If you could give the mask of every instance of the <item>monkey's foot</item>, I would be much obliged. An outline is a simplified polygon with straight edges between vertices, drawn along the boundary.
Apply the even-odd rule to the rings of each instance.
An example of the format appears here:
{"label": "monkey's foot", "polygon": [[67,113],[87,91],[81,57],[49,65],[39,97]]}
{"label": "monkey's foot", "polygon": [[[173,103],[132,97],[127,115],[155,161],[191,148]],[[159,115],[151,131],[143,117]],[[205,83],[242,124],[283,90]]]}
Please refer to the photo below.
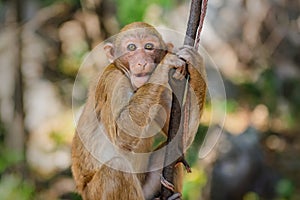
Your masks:
{"label": "monkey's foot", "polygon": [[182,156],[177,160],[176,165],[180,163],[182,163],[184,166],[187,172],[190,173],[192,172],[191,168],[187,161],[185,160],[184,156]]}
{"label": "monkey's foot", "polygon": [[[167,198],[169,199],[166,200],[181,200],[181,193],[176,193],[174,194]],[[159,197],[157,197],[152,200],[161,200],[161,198]]]}
{"label": "monkey's foot", "polygon": [[165,187],[173,192],[175,191],[175,186],[164,178],[162,174],[161,176],[161,184]]}

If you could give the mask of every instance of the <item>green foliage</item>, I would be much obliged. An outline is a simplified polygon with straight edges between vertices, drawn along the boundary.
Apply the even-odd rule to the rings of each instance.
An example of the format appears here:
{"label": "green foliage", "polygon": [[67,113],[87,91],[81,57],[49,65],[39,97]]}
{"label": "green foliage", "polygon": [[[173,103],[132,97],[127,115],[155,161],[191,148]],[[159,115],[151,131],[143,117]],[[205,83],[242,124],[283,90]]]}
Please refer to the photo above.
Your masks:
{"label": "green foliage", "polygon": [[[259,104],[263,104],[267,106],[271,116],[275,116],[279,118],[286,123],[288,128],[292,128],[297,126],[297,120],[300,116],[300,95],[299,91],[300,87],[300,82],[297,78],[280,79],[272,68],[268,68],[262,72],[256,82],[245,82],[238,86],[240,90],[240,96],[243,102],[253,108]],[[228,108],[230,108],[230,104],[227,104]]]}
{"label": "green foliage", "polygon": [[291,106],[291,114],[294,115],[294,118],[297,119],[300,117],[300,92],[299,94],[300,88],[300,80],[296,78],[292,79],[288,79],[285,81],[283,83],[282,89],[283,95],[289,102]]}
{"label": "green foliage", "polygon": [[[7,148],[1,142],[0,147],[0,199],[3,200],[31,200],[34,194],[34,186],[28,181],[23,180],[21,177],[16,174],[10,173],[12,174],[8,174],[9,168],[24,160],[24,159],[23,155],[17,153],[12,150]],[[5,131],[3,127],[0,122],[0,135],[4,135]]]}
{"label": "green foliage", "polygon": [[276,190],[276,191],[281,198],[286,199],[291,199],[292,196],[294,192],[294,186],[292,182],[290,180],[286,179],[282,179],[282,181],[281,179],[277,185]]}
{"label": "green foliage", "polygon": [[9,174],[1,177],[0,182],[0,199],[3,200],[32,200],[33,198],[34,192],[34,188],[33,184],[32,184],[27,181],[23,180],[19,177],[17,175]]}
{"label": "green foliage", "polygon": [[262,96],[261,92],[258,87],[257,87],[255,83],[247,82],[242,84],[241,83],[240,87],[242,95],[239,96],[241,96],[245,99],[247,103],[248,103],[252,106],[254,106],[260,103],[261,103],[261,96]]}
{"label": "green foliage", "polygon": [[262,103],[266,105],[269,109],[271,113],[275,113],[277,106],[277,97],[280,91],[279,90],[280,86],[277,79],[276,75],[272,69],[267,69],[261,73],[257,81],[253,83],[251,82],[247,82],[240,85],[241,93],[241,95],[245,101],[253,107],[254,106]]}
{"label": "green foliage", "polygon": [[191,174],[187,174],[187,175],[184,180],[183,194],[183,199],[188,200],[198,200],[201,194],[201,188],[204,187],[205,183],[207,182],[207,178],[205,174],[204,170],[201,169],[199,170],[195,168],[193,168]]}
{"label": "green foliage", "polygon": [[279,92],[279,84],[276,76],[273,70],[271,69],[266,69],[261,75],[257,83],[256,84],[257,88],[260,90],[261,94],[262,100],[264,103],[269,109],[271,113],[274,113],[277,107],[277,103]]}
{"label": "green foliage", "polygon": [[189,148],[187,153],[185,157],[186,157],[187,162],[192,166],[198,161],[198,153],[200,149],[201,145],[203,142],[204,138],[205,138],[208,127],[204,126],[200,126],[198,129],[198,130],[193,143],[190,148]]}
{"label": "green foliage", "polygon": [[232,113],[236,112],[239,106],[237,101],[236,100],[228,99],[226,102],[226,112],[228,113]]}
{"label": "green foliage", "polygon": [[0,141],[3,141],[4,140],[5,132],[6,132],[5,127],[1,120],[0,121]]}
{"label": "green foliage", "polygon": [[52,131],[50,134],[50,138],[54,141],[57,146],[63,145],[64,144],[66,139],[65,140],[65,135],[63,133],[55,131]]}
{"label": "green foliage", "polygon": [[4,147],[2,146],[4,145],[0,145],[1,150],[0,153],[0,174],[4,172],[8,167],[13,165],[23,160],[24,158],[23,156],[11,150]]}
{"label": "green foliage", "polygon": [[152,4],[157,4],[161,6],[165,9],[169,9],[173,6],[173,1],[169,0],[154,0],[150,1],[144,0],[125,0],[127,1],[121,0],[116,0],[117,6],[117,16],[120,23],[122,27],[125,25],[135,21],[143,21],[144,15],[147,8]]}
{"label": "green foliage", "polygon": [[254,192],[248,192],[245,196],[244,194],[243,200],[259,200],[260,199],[258,194],[257,194]]}
{"label": "green foliage", "polygon": [[68,196],[70,197],[67,199],[74,200],[82,200],[82,197],[77,193],[70,193]]}
{"label": "green foliage", "polygon": [[58,68],[59,72],[65,76],[75,78],[80,67],[84,56],[85,56],[88,51],[88,44],[85,42],[75,45],[77,47],[71,50],[70,55],[65,55],[60,58],[60,63],[59,61]]}

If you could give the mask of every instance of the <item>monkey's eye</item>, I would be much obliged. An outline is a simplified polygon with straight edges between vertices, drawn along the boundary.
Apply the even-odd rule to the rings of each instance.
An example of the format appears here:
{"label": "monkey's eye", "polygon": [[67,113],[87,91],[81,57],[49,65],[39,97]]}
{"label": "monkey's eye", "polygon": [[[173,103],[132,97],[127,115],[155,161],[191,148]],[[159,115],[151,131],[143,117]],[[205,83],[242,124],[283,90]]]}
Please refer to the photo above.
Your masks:
{"label": "monkey's eye", "polygon": [[153,50],[154,48],[154,44],[150,43],[146,43],[144,47],[146,50]]}
{"label": "monkey's eye", "polygon": [[127,47],[128,50],[131,51],[137,50],[135,49],[137,48],[135,44],[129,44]]}

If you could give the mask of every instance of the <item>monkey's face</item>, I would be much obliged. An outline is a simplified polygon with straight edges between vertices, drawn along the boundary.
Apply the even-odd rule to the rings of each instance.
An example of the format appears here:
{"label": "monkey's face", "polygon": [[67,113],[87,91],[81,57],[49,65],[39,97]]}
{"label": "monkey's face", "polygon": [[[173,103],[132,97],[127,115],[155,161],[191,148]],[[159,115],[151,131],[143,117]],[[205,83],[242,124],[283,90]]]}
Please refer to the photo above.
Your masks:
{"label": "monkey's face", "polygon": [[115,62],[119,68],[126,72],[134,88],[138,88],[145,84],[149,79],[152,73],[157,65],[162,59],[166,53],[166,46],[165,44],[157,33],[150,29],[142,28],[138,29],[121,32],[113,43],[107,43],[104,47],[108,58],[110,62]]}
{"label": "monkey's face", "polygon": [[121,46],[123,55],[120,58],[121,62],[129,69],[130,73],[130,78],[131,82],[134,87],[138,88],[145,84],[149,79],[157,64],[157,62],[161,62],[156,58],[158,57],[157,52],[160,47],[160,43],[159,39],[154,36],[150,35],[143,36],[145,37],[130,36],[123,40]]}
{"label": "monkey's face", "polygon": [[153,27],[149,27],[144,25],[140,25],[134,28],[131,27],[123,29],[121,31],[115,38],[112,43],[107,43],[104,47],[107,56],[110,62],[114,62],[116,66],[126,73],[132,84],[133,88],[138,88],[145,84],[149,79],[152,73],[158,64],[162,59],[165,55],[168,49],[168,45],[165,44],[160,34]]}

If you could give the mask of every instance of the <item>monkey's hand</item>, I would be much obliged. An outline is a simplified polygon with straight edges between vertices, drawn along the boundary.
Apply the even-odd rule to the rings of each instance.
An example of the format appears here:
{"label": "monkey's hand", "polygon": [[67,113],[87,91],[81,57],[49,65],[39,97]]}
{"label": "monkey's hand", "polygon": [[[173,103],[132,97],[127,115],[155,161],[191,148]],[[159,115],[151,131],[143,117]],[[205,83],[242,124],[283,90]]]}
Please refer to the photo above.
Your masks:
{"label": "monkey's hand", "polygon": [[178,57],[176,54],[172,53],[167,53],[162,60],[158,65],[152,75],[149,81],[149,82],[156,83],[164,85],[168,84],[169,77],[169,73],[170,69],[175,69],[175,73],[173,75],[174,78],[181,80],[185,77],[186,73],[186,67],[185,69],[186,62]]}
{"label": "monkey's hand", "polygon": [[186,74],[185,61],[186,60],[181,59],[178,55],[170,53],[168,53],[164,58],[162,62],[163,65],[168,67],[168,69],[176,68],[174,69],[176,69],[174,75],[173,73],[173,78],[180,80],[184,79]]}
{"label": "monkey's hand", "polygon": [[[205,76],[205,72],[203,59],[202,57],[194,47],[188,46],[186,45],[182,47],[179,50],[176,54],[179,58],[183,59],[188,65],[188,69],[190,73],[190,74],[194,74],[195,70],[196,70],[202,75],[200,76]],[[201,77],[204,79],[205,79],[205,77]]]}
{"label": "monkey's hand", "polygon": [[200,55],[194,47],[186,46],[182,46],[176,54],[181,59],[185,60],[188,65],[188,71],[190,75],[190,84],[194,91],[197,97],[198,101],[198,105],[200,105],[200,109],[201,111],[205,100],[206,90],[207,86],[206,82],[206,75],[204,63],[202,56]]}

